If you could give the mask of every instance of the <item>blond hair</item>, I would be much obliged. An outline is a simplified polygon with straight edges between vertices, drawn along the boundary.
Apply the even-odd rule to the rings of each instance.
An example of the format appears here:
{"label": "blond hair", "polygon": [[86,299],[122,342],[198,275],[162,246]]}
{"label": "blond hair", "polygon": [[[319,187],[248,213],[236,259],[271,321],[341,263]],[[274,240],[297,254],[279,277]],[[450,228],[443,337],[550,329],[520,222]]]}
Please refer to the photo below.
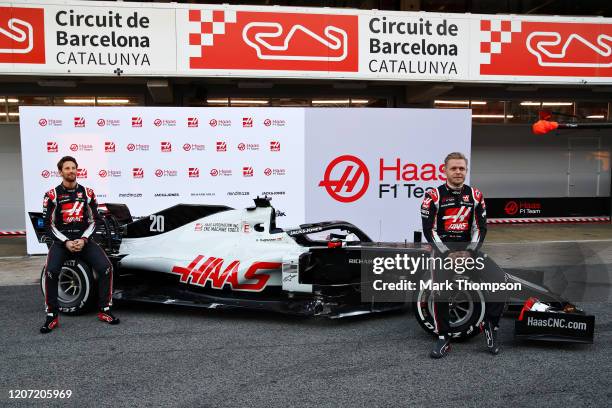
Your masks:
{"label": "blond hair", "polygon": [[466,164],[466,168],[468,164],[468,160],[464,154],[460,152],[450,152],[446,157],[444,161],[445,166],[446,166],[449,160],[454,159],[465,160]]}

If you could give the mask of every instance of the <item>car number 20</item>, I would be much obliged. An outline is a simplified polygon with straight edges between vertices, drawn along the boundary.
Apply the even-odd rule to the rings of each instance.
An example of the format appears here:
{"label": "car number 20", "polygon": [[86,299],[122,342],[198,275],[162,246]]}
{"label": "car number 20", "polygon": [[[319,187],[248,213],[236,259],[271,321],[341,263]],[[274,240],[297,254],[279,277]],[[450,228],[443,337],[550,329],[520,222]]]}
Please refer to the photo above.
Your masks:
{"label": "car number 20", "polygon": [[150,231],[153,232],[164,232],[164,216],[162,215],[150,215],[151,224],[150,225]]}

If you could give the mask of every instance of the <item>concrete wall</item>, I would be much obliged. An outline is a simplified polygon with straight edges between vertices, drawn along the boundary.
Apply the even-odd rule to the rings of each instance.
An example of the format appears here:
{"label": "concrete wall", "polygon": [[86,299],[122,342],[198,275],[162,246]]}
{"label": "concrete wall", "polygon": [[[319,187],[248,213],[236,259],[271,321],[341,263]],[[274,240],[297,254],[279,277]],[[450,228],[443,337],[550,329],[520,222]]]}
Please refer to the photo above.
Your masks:
{"label": "concrete wall", "polygon": [[19,133],[19,126],[16,124],[0,124],[0,231],[24,229],[25,225],[24,206],[24,195],[22,181],[22,170],[21,153]]}
{"label": "concrete wall", "polygon": [[[472,140],[471,182],[491,198],[524,197],[585,197],[610,196],[610,165],[612,138],[612,130],[591,130],[569,131],[543,136],[532,135],[528,125],[474,125]],[[1,124],[0,132],[0,230],[24,229],[25,225],[19,130],[18,125]]]}

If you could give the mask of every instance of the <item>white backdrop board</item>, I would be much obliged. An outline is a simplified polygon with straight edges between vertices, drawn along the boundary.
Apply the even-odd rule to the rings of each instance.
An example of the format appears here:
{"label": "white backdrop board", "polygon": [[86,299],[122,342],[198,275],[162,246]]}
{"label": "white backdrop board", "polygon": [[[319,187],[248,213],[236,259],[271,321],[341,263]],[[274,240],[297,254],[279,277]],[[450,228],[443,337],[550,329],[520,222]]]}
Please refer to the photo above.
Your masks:
{"label": "white backdrop board", "polygon": [[[237,208],[250,206],[256,196],[272,195],[274,205],[279,212],[278,223],[280,227],[296,225],[304,220],[303,173],[304,113],[303,109],[229,108],[144,108],[22,107],[20,111],[21,141],[26,211],[41,211],[44,193],[61,182],[55,163],[64,155],[75,156],[80,166],[79,182],[94,189],[100,202],[126,203],[134,216],[141,217],[178,203],[222,204]],[[26,213],[28,253],[45,253],[47,247],[37,242]]]}
{"label": "white backdrop board", "polygon": [[313,222],[323,219],[340,219],[352,222],[364,230],[372,239],[382,241],[413,241],[413,230],[421,230],[420,205],[423,199],[424,190],[444,183],[441,167],[446,154],[455,151],[463,152],[469,159],[471,139],[471,115],[469,110],[407,109],[309,109],[306,114],[306,221]]}
{"label": "white backdrop board", "polygon": [[178,203],[220,204],[238,208],[252,205],[252,198],[263,195],[272,196],[279,227],[294,227],[302,223],[339,219],[355,223],[374,239],[396,241],[412,238],[412,231],[420,229],[419,207],[424,189],[443,183],[440,166],[449,151],[463,151],[469,158],[471,126],[470,110],[266,108],[226,108],[124,107],[120,108],[46,107],[21,107],[20,112],[21,141],[24,182],[28,254],[45,253],[47,247],[38,243],[27,215],[28,211],[41,212],[43,194],[61,181],[55,165],[63,155],[73,155],[79,161],[79,182],[96,190],[99,202],[126,203],[134,216],[141,217]]}

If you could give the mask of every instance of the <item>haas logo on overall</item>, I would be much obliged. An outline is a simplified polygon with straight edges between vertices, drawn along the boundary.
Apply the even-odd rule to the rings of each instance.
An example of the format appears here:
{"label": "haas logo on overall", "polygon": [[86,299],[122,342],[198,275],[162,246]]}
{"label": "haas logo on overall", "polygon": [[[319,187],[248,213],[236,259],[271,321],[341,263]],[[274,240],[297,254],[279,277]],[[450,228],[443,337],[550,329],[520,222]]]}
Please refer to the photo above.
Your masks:
{"label": "haas logo on overall", "polygon": [[62,208],[61,210],[63,221],[64,223],[83,222],[83,216],[84,202],[80,201],[70,203],[66,203],[62,204]]}
{"label": "haas logo on overall", "polygon": [[0,7],[0,63],[8,63],[45,64],[45,59],[44,16],[44,8],[36,8]]}
{"label": "haas logo on overall", "polygon": [[446,209],[443,217],[445,230],[448,231],[468,231],[468,222],[471,211],[470,207],[462,206],[458,208],[452,208]]}
{"label": "haas logo on overall", "polygon": [[189,69],[216,69],[310,71],[335,71],[358,72],[358,15],[296,13],[223,10],[202,10],[194,9],[186,12],[189,48]]}

